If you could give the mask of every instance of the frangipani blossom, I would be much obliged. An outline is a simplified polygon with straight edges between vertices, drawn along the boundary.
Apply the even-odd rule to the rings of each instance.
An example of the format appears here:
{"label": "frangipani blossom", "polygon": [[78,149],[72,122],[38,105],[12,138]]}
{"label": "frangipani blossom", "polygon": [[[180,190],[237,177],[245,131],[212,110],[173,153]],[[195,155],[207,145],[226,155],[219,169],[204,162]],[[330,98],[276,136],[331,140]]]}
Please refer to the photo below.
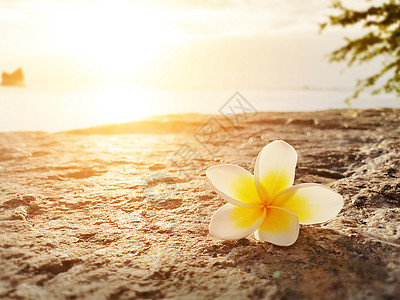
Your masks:
{"label": "frangipani blossom", "polygon": [[217,165],[207,169],[206,175],[220,196],[228,202],[214,213],[209,228],[210,234],[215,237],[226,240],[240,239],[254,233],[257,240],[265,241],[282,246],[292,245],[297,240],[299,233],[299,224],[312,224],[324,222],[336,216],[342,208],[344,203],[342,196],[335,192],[319,184],[306,183],[292,186],[294,179],[297,156],[295,149],[286,142],[279,140],[270,143],[262,149],[256,160],[254,176],[242,167],[230,164]]}

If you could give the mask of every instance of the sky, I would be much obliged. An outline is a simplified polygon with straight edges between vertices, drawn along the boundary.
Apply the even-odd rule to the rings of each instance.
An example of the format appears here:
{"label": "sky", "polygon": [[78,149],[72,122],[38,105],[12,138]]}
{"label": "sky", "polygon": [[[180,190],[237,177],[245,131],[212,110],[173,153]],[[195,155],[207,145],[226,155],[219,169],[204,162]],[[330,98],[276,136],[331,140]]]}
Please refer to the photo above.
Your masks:
{"label": "sky", "polygon": [[37,85],[73,86],[79,84],[92,84],[122,81],[157,89],[256,89],[309,87],[322,88],[348,88],[353,87],[356,79],[374,71],[377,65],[371,64],[346,71],[345,65],[328,63],[327,54],[344,43],[343,37],[359,35],[359,29],[345,31],[339,28],[330,28],[320,35],[318,24],[326,20],[329,11],[330,0],[119,0],[115,1],[91,0],[0,0],[0,70],[10,72],[19,67],[25,71],[27,84]]}

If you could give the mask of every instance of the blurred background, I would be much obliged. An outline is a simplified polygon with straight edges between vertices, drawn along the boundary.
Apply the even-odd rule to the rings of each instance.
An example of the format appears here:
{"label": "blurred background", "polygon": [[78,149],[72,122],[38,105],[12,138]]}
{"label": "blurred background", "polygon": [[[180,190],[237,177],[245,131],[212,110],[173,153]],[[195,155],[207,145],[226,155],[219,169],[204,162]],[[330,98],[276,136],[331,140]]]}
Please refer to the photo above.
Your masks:
{"label": "blurred background", "polygon": [[[192,0],[120,0],[116,1],[72,0],[1,0],[0,5],[0,71],[11,73],[22,67],[25,87],[0,86],[0,131],[31,131],[42,130],[53,132],[102,124],[132,121],[153,115],[177,113],[215,113],[238,90],[258,111],[296,111],[347,108],[344,99],[352,93],[357,79],[380,68],[381,60],[348,69],[344,63],[329,64],[328,54],[345,43],[344,36],[354,37],[360,35],[364,28],[355,26],[351,30],[333,27],[327,28],[319,35],[319,24],[327,21],[327,16],[332,13],[329,0]],[[373,96],[366,94],[351,103],[355,108],[384,107],[400,107],[400,101],[392,94]],[[361,1],[346,1],[351,7],[361,8],[372,3]]]}

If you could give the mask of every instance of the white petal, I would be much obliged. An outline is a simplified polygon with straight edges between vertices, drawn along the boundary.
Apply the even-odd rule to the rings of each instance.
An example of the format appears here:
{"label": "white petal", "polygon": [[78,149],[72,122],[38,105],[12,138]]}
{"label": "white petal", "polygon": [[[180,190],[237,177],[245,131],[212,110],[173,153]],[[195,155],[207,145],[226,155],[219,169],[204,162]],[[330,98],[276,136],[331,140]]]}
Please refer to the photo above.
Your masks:
{"label": "white petal", "polygon": [[344,201],[342,196],[326,187],[318,184],[299,184],[281,192],[271,203],[270,205],[282,207],[289,210],[298,216],[300,224],[311,224],[324,222],[336,216],[340,211],[344,205]]}
{"label": "white petal", "polygon": [[281,191],[289,187],[293,184],[297,159],[297,154],[294,148],[287,143],[281,140],[277,140],[270,143],[261,150],[257,158],[255,166],[255,185],[260,197],[264,202],[268,203]]}
{"label": "white petal", "polygon": [[209,228],[210,234],[214,237],[226,240],[240,239],[246,237],[254,232],[262,223],[265,217],[266,209],[262,207],[256,208],[248,208],[235,206],[229,203],[228,203],[217,210],[213,216]]}
{"label": "white petal", "polygon": [[299,233],[299,222],[297,216],[292,213],[288,210],[277,207],[268,207],[266,216],[263,223],[255,233],[256,239],[269,242],[281,246],[289,246],[295,243],[298,237]]}
{"label": "white petal", "polygon": [[252,174],[243,168],[232,164],[224,164],[211,167],[207,169],[206,174],[211,183],[219,195],[229,202],[235,205],[245,207],[253,207],[260,206],[261,202],[255,187],[254,178]]}

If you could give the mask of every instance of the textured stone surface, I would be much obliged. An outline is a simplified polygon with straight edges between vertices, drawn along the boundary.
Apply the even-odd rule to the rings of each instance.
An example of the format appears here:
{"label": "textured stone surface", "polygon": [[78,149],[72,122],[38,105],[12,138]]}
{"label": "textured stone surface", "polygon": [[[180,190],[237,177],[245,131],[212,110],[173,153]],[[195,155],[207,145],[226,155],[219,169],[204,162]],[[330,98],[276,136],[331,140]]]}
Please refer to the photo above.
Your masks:
{"label": "textured stone surface", "polygon": [[[221,118],[216,118],[225,127],[216,133],[198,133],[209,116],[171,116],[140,125],[147,134],[128,134],[139,130],[134,124],[79,131],[88,135],[33,133],[0,133],[0,298],[9,299],[357,299],[396,299],[400,293],[400,110],[382,109],[378,110],[337,110],[309,113],[260,113],[253,118],[242,116],[239,126],[234,126]],[[280,247],[256,241],[253,237],[229,242],[210,238],[207,226],[212,215],[224,202],[208,184],[204,172],[207,167],[224,162],[238,164],[252,172],[256,156],[263,146],[274,139],[283,139],[293,145],[300,154],[295,183],[314,182],[325,184],[345,196],[345,206],[336,219],[320,225],[302,226],[298,241],[291,247]],[[101,135],[102,130],[125,134]],[[192,153],[183,144],[200,153],[201,157]],[[212,156],[207,150],[217,151]],[[198,140],[206,141],[202,146]]]}

